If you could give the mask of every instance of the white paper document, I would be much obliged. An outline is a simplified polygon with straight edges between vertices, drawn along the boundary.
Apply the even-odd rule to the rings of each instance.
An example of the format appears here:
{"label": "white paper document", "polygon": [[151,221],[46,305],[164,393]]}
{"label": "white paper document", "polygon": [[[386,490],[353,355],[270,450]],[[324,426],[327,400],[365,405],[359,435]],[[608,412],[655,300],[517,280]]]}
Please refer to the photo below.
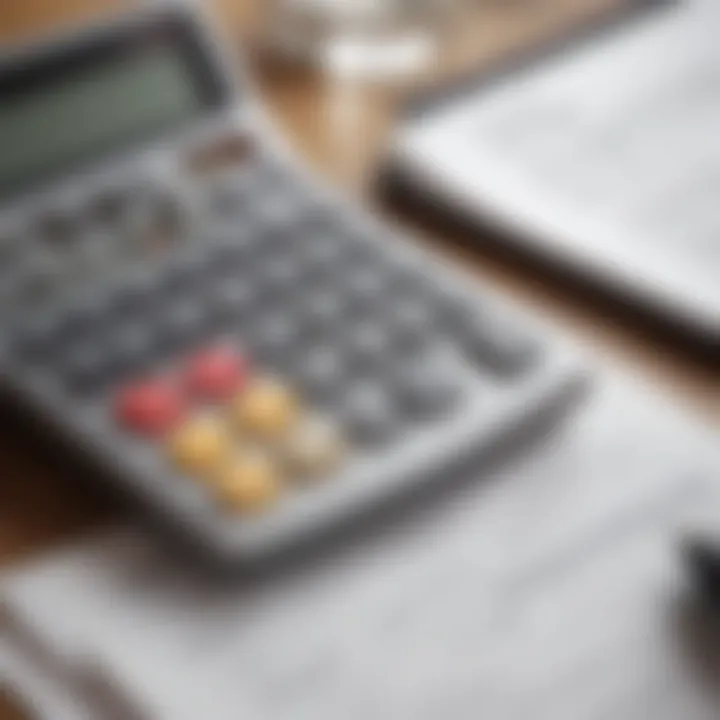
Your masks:
{"label": "white paper document", "polygon": [[[77,697],[93,700],[93,718],[165,720],[514,720],[709,720],[720,716],[718,700],[697,666],[683,613],[684,580],[676,544],[679,528],[699,510],[715,505],[720,466],[715,439],[629,386],[609,383],[556,434],[483,482],[458,483],[328,551],[266,577],[232,581],[201,577],[138,531],[123,529],[7,574],[1,592],[8,628],[42,651],[43,661],[58,670]],[[65,720],[65,716],[37,712],[38,719]]]}

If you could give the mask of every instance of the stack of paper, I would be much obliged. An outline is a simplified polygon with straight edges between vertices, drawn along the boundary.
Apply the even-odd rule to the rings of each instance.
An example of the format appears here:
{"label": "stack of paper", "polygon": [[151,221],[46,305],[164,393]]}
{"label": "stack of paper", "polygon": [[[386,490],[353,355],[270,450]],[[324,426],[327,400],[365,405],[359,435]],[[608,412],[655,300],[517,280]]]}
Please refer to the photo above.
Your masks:
{"label": "stack of paper", "polygon": [[230,581],[201,577],[139,532],[125,528],[7,574],[1,588],[6,636],[5,676],[38,719],[146,720],[524,720],[701,720],[720,717],[718,699],[702,680],[682,612],[684,587],[676,543],[678,528],[698,509],[714,505],[720,468],[715,439],[640,392],[612,381],[599,389],[563,430],[486,481],[462,484],[315,558],[261,579]]}

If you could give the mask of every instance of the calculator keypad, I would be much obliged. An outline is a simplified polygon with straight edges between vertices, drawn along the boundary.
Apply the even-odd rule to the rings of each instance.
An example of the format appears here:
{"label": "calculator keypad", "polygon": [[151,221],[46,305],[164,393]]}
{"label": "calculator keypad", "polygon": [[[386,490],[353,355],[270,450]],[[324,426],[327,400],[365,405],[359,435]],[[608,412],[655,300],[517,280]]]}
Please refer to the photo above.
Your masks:
{"label": "calculator keypad", "polygon": [[[135,240],[127,248],[140,256],[118,280],[109,280],[106,288],[36,313],[14,333],[13,353],[18,363],[42,366],[74,403],[113,404],[117,429],[134,442],[154,448],[171,470],[226,508],[250,516],[272,509],[293,489],[315,487],[318,480],[334,477],[353,459],[381,454],[409,437],[415,428],[439,425],[462,406],[464,379],[448,357],[462,356],[481,373],[510,377],[525,370],[537,358],[538,347],[511,326],[499,326],[455,299],[445,297],[428,278],[397,261],[328,208],[308,199],[288,179],[257,167],[250,175],[225,174],[206,194],[202,236],[190,247],[177,246],[158,260],[156,250],[167,250],[188,226],[187,213],[175,197],[149,192],[138,204],[137,194],[104,191],[88,205],[93,232],[82,241],[117,238],[117,228]],[[42,227],[46,243],[70,256],[81,230],[66,218],[50,216]],[[51,275],[46,267],[24,275],[27,286],[35,282],[34,273]]]}

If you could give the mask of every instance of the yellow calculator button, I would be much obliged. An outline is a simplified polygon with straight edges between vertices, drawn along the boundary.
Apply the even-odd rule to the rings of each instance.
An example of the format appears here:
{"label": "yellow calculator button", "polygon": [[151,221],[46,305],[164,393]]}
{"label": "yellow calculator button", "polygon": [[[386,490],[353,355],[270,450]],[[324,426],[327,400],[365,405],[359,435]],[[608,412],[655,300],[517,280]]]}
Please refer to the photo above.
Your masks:
{"label": "yellow calculator button", "polygon": [[323,418],[311,418],[299,425],[287,439],[282,448],[284,457],[293,472],[306,476],[320,476],[334,469],[338,466],[346,452],[346,447],[344,439],[337,425]]}
{"label": "yellow calculator button", "polygon": [[233,446],[232,434],[227,424],[221,417],[213,415],[195,417],[186,423],[170,438],[170,454],[181,469],[187,472],[205,477],[212,475],[230,454]]}
{"label": "yellow calculator button", "polygon": [[295,423],[299,414],[299,406],[298,399],[292,391],[279,381],[273,379],[265,378],[256,381],[234,400],[232,410],[236,421],[249,432],[267,440],[278,438],[287,432]]}
{"label": "yellow calculator button", "polygon": [[281,477],[276,465],[264,452],[248,451],[233,457],[219,472],[215,485],[220,500],[230,508],[244,514],[259,514],[268,510],[276,503],[281,491]]}

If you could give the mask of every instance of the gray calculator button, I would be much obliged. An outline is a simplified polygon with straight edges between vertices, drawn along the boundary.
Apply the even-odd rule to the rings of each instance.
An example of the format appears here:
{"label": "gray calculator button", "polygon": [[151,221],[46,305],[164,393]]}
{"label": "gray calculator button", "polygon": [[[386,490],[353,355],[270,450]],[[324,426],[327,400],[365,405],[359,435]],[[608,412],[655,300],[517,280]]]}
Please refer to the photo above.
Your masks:
{"label": "gray calculator button", "polygon": [[293,357],[298,339],[298,329],[290,318],[280,317],[272,317],[264,320],[252,333],[250,344],[254,356],[263,363],[288,365],[292,364]]}
{"label": "gray calculator button", "polygon": [[534,340],[513,325],[511,320],[504,322],[501,316],[495,314],[491,316],[484,313],[479,313],[470,319],[463,331],[463,343],[467,353],[475,362],[488,368],[499,375],[511,377],[522,373],[535,362],[540,348]]}
{"label": "gray calculator button", "polygon": [[0,275],[0,313],[10,310],[14,305],[16,298],[16,286],[14,280],[7,276]]}
{"label": "gray calculator button", "polygon": [[165,311],[164,316],[161,320],[161,331],[167,343],[173,347],[182,347],[200,338],[207,329],[208,313],[204,307],[195,301],[184,301],[175,303]]}
{"label": "gray calculator button", "polygon": [[352,387],[344,399],[342,415],[344,422],[355,440],[361,444],[372,445],[384,444],[392,440],[399,430],[398,420],[392,400],[384,389],[379,385],[371,383],[362,383]]}
{"label": "gray calculator button", "polygon": [[238,216],[246,211],[253,192],[253,186],[258,181],[254,175],[244,172],[226,174],[214,181],[208,192],[208,205],[210,213],[215,216],[219,216],[232,219]]}
{"label": "gray calculator button", "polygon": [[55,333],[66,341],[88,334],[96,329],[100,321],[99,313],[101,309],[99,304],[95,303],[89,298],[84,298],[55,313]]}
{"label": "gray calculator button", "polygon": [[69,212],[57,211],[48,214],[40,220],[37,230],[37,234],[39,239],[56,250],[63,250],[67,248],[81,237],[82,231],[82,222],[79,214]]}
{"label": "gray calculator button", "polygon": [[85,215],[90,222],[101,227],[118,229],[127,213],[130,196],[127,190],[114,188],[102,190],[89,202],[85,209]]}
{"label": "gray calculator button", "polygon": [[22,300],[31,303],[46,299],[58,289],[62,282],[64,273],[62,263],[56,258],[46,256],[37,258],[24,268],[18,287]]}
{"label": "gray calculator button", "polygon": [[284,197],[280,196],[271,199],[261,204],[255,208],[256,217],[259,225],[272,229],[277,229],[286,228],[292,225],[298,218],[298,213],[299,207],[292,197]]}
{"label": "gray calculator button", "polygon": [[203,253],[183,253],[172,258],[165,268],[163,275],[163,287],[166,292],[182,292],[202,281],[209,270],[209,258]]}
{"label": "gray calculator button", "polygon": [[123,314],[137,312],[149,307],[157,300],[158,291],[161,287],[162,278],[152,272],[143,272],[135,275],[117,287],[102,301],[109,313]]}
{"label": "gray calculator button", "polygon": [[83,394],[93,393],[101,389],[108,380],[112,373],[113,363],[105,348],[95,342],[88,342],[73,348],[63,359],[61,372],[67,385],[71,391]]}
{"label": "gray calculator button", "polygon": [[220,318],[239,318],[247,316],[256,304],[258,299],[258,293],[252,285],[243,279],[227,278],[211,290],[210,302]]}
{"label": "gray calculator button", "polygon": [[347,306],[344,298],[336,293],[329,292],[319,292],[311,296],[304,308],[303,313],[309,332],[324,334],[338,330],[342,325],[347,312]]}
{"label": "gray calculator button", "polygon": [[395,377],[394,387],[399,403],[403,410],[411,416],[421,419],[431,417],[446,410],[457,400],[460,387],[450,364],[443,362],[443,357],[428,355],[405,364]]}
{"label": "gray calculator button", "polygon": [[178,191],[166,188],[158,189],[155,185],[137,191],[123,224],[134,248],[152,253],[166,249],[182,240],[190,224],[189,208]]}
{"label": "gray calculator button", "polygon": [[16,238],[12,234],[4,235],[0,232],[0,273],[5,271],[16,262],[19,254]]}
{"label": "gray calculator button", "polygon": [[16,330],[12,344],[19,360],[45,359],[57,349],[57,344],[60,338],[57,332],[56,314],[43,312],[32,317]]}
{"label": "gray calculator button", "polygon": [[233,273],[249,264],[252,259],[252,244],[249,236],[240,229],[235,228],[224,230],[211,240],[207,252],[209,270],[223,274]]}
{"label": "gray calculator button", "polygon": [[425,303],[419,302],[406,301],[397,303],[390,309],[388,321],[392,328],[393,335],[397,348],[404,352],[413,352],[423,349],[430,341],[436,331],[435,316]]}
{"label": "gray calculator button", "polygon": [[361,374],[367,372],[373,373],[389,365],[394,356],[393,339],[386,328],[380,322],[364,322],[351,327],[344,345],[347,351],[349,362],[354,370]]}
{"label": "gray calculator button", "polygon": [[299,268],[293,261],[287,258],[280,257],[268,263],[262,270],[262,281],[267,291],[273,294],[286,292],[292,289],[299,278]]}
{"label": "gray calculator button", "polygon": [[343,356],[335,346],[323,346],[315,349],[307,355],[297,369],[296,374],[297,379],[302,389],[312,400],[322,403],[328,402],[336,398],[341,391],[346,380],[346,369]]}
{"label": "gray calculator button", "polygon": [[83,235],[77,249],[78,264],[81,272],[93,278],[95,272],[110,271],[119,259],[118,237],[111,233],[94,228]]}
{"label": "gray calculator button", "polygon": [[328,268],[344,259],[345,249],[342,243],[334,236],[330,234],[322,234],[308,239],[305,245],[304,254],[307,261],[320,268]]}
{"label": "gray calculator button", "polygon": [[146,325],[134,324],[126,327],[115,333],[110,345],[109,352],[112,357],[112,364],[119,374],[126,376],[134,373],[142,369],[152,360],[155,348],[153,333],[150,327]]}

